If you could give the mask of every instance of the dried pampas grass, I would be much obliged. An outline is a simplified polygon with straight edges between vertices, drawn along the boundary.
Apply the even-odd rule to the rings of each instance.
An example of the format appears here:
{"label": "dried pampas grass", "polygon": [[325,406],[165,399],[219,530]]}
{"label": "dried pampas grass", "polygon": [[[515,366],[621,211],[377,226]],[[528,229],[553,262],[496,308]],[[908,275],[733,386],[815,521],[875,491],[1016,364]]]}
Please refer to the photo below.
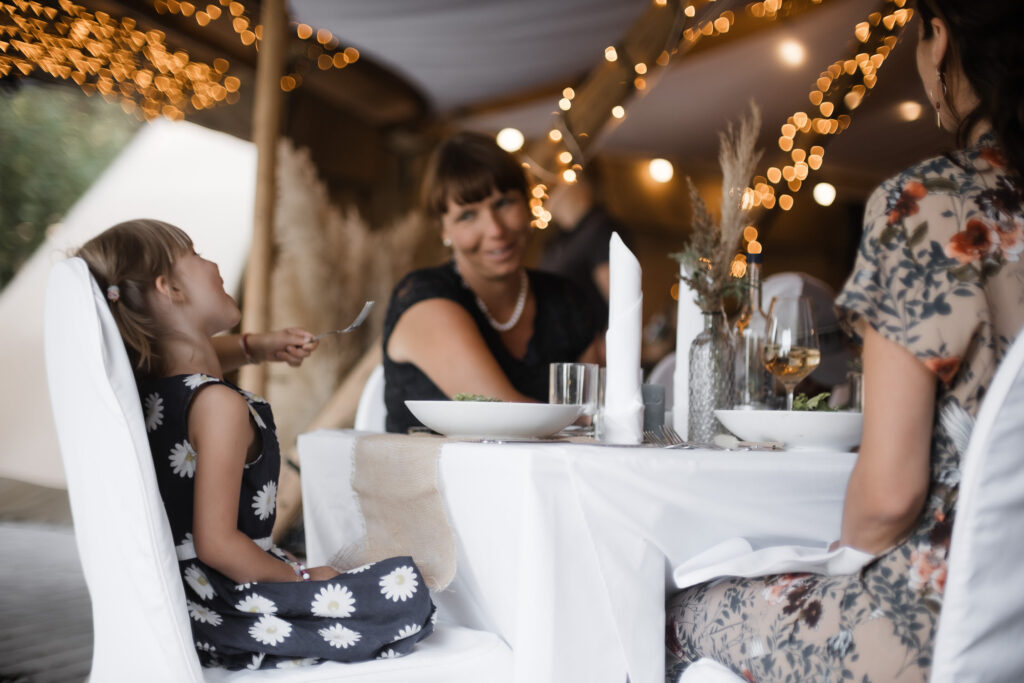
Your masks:
{"label": "dried pampas grass", "polygon": [[366,299],[377,302],[365,324],[350,334],[322,339],[320,348],[297,369],[278,363],[269,366],[266,393],[274,408],[282,451],[292,450],[297,435],[305,429],[370,346],[379,342],[385,311],[394,284],[406,273],[424,262],[436,263],[444,259],[438,238],[422,216],[411,214],[392,226],[373,231],[354,208],[341,209],[330,204],[326,184],[321,180],[307,150],[294,148],[288,140],[281,140],[278,155],[278,198],[275,222],[276,256],[271,280],[270,329],[298,326],[315,333],[344,327],[356,316]]}
{"label": "dried pampas grass", "polygon": [[753,203],[748,194],[748,186],[763,152],[755,148],[761,124],[760,109],[751,100],[749,116],[741,116],[737,127],[731,121],[725,130],[719,133],[720,144],[719,161],[722,172],[722,199],[720,220],[716,225],[691,179],[687,179],[693,213],[690,238],[682,251],[669,255],[683,264],[685,274],[680,277],[693,291],[699,307],[704,311],[718,311],[723,309],[723,298],[739,285],[730,275],[731,263],[749,219]]}

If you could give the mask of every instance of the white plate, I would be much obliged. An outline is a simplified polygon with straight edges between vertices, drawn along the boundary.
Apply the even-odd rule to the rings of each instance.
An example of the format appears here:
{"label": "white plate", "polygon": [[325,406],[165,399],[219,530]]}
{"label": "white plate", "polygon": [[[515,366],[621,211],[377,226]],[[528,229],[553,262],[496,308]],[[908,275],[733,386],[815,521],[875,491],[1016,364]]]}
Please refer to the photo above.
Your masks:
{"label": "white plate", "polygon": [[556,433],[574,422],[579,415],[582,406],[557,404],[432,400],[406,400],[406,405],[415,417],[432,430],[444,435],[454,437],[492,438],[496,439],[545,437]]}
{"label": "white plate", "polygon": [[716,416],[725,427],[743,441],[780,441],[789,449],[820,449],[848,451],[860,444],[862,424],[862,412],[841,412],[767,410],[715,410]]}

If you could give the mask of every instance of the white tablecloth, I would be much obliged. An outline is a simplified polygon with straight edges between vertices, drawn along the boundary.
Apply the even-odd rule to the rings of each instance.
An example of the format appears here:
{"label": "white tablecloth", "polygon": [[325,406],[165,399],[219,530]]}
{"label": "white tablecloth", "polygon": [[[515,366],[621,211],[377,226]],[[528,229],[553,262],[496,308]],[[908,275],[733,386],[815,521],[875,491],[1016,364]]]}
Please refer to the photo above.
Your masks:
{"label": "white tablecloth", "polygon": [[[664,600],[671,587],[671,568],[724,539],[739,536],[749,539],[755,548],[778,543],[821,544],[838,537],[843,494],[856,454],[812,451],[782,452],[731,452],[541,443],[507,444],[451,443],[443,446],[439,466],[439,482],[458,545],[458,574],[449,589],[435,596],[441,620],[500,633],[514,650],[516,682],[606,682],[661,683],[663,679]],[[349,482],[353,441],[359,432],[322,429],[299,437],[308,563],[323,564],[339,548],[358,539],[365,533]]]}

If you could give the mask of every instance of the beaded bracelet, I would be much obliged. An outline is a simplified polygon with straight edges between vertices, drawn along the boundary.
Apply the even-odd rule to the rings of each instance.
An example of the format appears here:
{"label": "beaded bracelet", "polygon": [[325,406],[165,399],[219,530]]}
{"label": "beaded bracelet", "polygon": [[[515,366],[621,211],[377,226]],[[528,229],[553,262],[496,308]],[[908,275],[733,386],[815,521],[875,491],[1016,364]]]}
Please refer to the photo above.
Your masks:
{"label": "beaded bracelet", "polygon": [[255,361],[251,353],[248,341],[250,333],[246,332],[241,334],[240,339],[240,345],[244,355],[247,364],[253,364]]}
{"label": "beaded bracelet", "polygon": [[311,579],[310,575],[305,566],[301,562],[295,561],[290,561],[287,563],[291,566],[297,577],[299,577],[304,581],[310,581]]}

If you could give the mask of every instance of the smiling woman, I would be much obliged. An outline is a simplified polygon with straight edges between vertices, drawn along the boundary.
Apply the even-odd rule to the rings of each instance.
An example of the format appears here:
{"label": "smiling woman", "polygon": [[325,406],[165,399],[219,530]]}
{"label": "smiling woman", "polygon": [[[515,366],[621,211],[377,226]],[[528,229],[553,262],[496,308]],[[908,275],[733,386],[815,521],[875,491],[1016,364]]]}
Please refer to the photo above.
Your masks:
{"label": "smiling woman", "polygon": [[386,315],[383,343],[388,432],[403,432],[420,424],[403,404],[406,399],[446,399],[465,392],[522,402],[547,400],[547,366],[552,362],[595,359],[596,318],[582,292],[560,277],[524,269],[523,262],[530,234],[527,182],[519,162],[490,138],[472,133],[461,133],[441,143],[431,159],[422,189],[425,209],[439,225],[442,241],[453,253],[447,264],[410,273],[396,286]]}

